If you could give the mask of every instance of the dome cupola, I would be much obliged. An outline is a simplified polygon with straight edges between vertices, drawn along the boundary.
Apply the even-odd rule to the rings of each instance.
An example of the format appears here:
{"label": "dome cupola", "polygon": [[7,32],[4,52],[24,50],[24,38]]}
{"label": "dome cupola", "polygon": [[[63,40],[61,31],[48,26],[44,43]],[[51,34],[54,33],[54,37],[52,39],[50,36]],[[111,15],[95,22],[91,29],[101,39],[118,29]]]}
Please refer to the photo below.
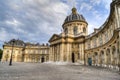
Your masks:
{"label": "dome cupola", "polygon": [[63,25],[70,22],[78,21],[87,23],[84,17],[83,16],[83,15],[77,13],[77,10],[74,6],[72,9],[72,13],[68,16],[65,18]]}
{"label": "dome cupola", "polygon": [[64,31],[63,31],[65,34],[65,36],[69,36],[74,37],[84,35],[84,36],[88,34],[88,30],[87,26],[88,24],[84,17],[82,17],[84,16],[78,13],[76,8],[74,6],[71,11],[73,12],[68,16],[66,17],[64,22],[62,26]]}

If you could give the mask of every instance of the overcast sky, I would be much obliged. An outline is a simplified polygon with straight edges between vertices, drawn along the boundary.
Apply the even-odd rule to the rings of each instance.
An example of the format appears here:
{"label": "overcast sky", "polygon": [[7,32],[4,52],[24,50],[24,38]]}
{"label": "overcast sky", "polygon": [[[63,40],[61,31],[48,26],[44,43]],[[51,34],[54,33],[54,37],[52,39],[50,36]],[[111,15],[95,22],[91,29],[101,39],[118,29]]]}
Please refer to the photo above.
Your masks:
{"label": "overcast sky", "polygon": [[62,26],[61,26],[63,23],[66,16],[71,14],[71,9],[74,5],[77,8],[78,12],[79,13],[83,15],[87,21],[89,25],[88,24],[89,35],[92,31],[93,33],[94,28],[99,28],[105,21],[109,15],[110,8],[110,4],[112,0],[0,0],[0,46],[1,48],[4,42],[4,41],[8,41],[14,38],[16,39],[20,39],[26,42],[33,42],[33,43],[37,42],[42,43],[46,43],[54,33],[58,34],[61,32]]}

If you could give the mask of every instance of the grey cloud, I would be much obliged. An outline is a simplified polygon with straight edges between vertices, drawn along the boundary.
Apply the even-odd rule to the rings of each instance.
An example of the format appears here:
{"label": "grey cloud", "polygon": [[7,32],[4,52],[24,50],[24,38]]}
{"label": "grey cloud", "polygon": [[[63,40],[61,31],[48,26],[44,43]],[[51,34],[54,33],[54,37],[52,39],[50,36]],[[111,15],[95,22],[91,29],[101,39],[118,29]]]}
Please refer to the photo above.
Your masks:
{"label": "grey cloud", "polygon": [[[69,6],[59,0],[11,0],[6,0],[6,1],[2,0],[2,2],[3,4],[0,4],[0,6],[2,6],[4,5],[4,7],[1,7],[2,12],[0,12],[0,14],[2,14],[4,20],[1,20],[1,17],[0,19],[1,27],[4,28],[4,32],[1,32],[0,33],[1,34],[3,35],[3,39],[1,40],[7,40],[13,38],[19,38],[27,41],[40,42],[47,42],[47,41],[51,36],[53,33],[57,33],[60,32],[61,24],[62,24],[64,20],[63,20],[67,14],[67,12],[66,11],[70,8],[68,8]],[[15,23],[16,22],[13,20],[19,21]],[[9,37],[7,36],[12,35]],[[5,2],[7,1],[7,3]],[[0,30],[1,31],[1,28]]]}

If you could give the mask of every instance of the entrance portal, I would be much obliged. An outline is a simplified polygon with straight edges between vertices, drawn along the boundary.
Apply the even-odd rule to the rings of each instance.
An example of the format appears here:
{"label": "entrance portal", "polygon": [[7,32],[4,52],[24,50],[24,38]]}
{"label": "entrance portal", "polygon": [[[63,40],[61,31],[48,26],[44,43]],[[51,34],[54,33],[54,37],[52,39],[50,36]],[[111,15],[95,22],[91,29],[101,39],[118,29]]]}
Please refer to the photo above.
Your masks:
{"label": "entrance portal", "polygon": [[41,60],[42,64],[44,61],[44,57],[42,57]]}
{"label": "entrance portal", "polygon": [[88,58],[88,65],[91,66],[92,64],[92,59],[90,58]]}
{"label": "entrance portal", "polygon": [[75,55],[76,54],[72,53],[72,61],[74,64],[75,60]]}

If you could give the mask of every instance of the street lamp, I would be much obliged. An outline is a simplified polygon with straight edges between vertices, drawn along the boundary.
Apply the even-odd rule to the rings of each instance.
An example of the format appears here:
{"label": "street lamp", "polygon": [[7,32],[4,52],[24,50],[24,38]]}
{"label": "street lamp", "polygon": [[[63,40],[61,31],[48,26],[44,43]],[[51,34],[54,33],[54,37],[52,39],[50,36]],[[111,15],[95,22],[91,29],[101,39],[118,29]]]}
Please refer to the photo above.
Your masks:
{"label": "street lamp", "polygon": [[13,38],[12,43],[12,48],[10,60],[9,65],[10,67],[12,64],[12,57],[14,44],[15,40]]}

